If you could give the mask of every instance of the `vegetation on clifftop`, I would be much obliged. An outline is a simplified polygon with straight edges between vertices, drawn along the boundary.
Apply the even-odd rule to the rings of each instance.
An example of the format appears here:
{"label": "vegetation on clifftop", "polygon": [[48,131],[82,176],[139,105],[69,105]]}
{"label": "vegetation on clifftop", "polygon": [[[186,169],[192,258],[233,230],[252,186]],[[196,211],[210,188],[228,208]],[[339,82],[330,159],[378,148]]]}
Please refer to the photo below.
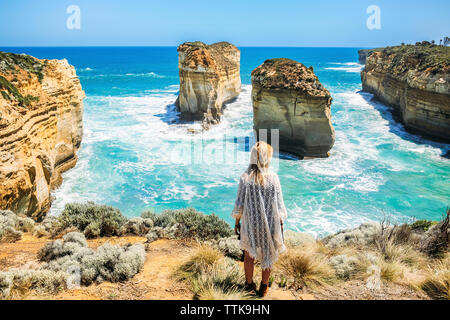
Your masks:
{"label": "vegetation on clifftop", "polygon": [[[18,222],[10,211],[2,212],[0,225],[13,231],[22,228],[37,235],[64,238],[47,243],[39,252],[38,257],[42,262],[39,268],[30,270],[13,269],[0,271],[0,296],[9,298],[19,291],[34,290],[53,293],[65,289],[73,268],[80,271],[78,280],[85,285],[95,282],[110,281],[126,281],[140,271],[145,260],[145,248],[143,236],[147,238],[147,248],[151,248],[153,241],[161,238],[183,240],[183,244],[198,246],[198,250],[194,249],[177,266],[175,276],[188,285],[195,299],[242,299],[255,298],[244,291],[244,280],[242,266],[238,264],[242,254],[237,237],[231,237],[231,228],[225,221],[213,215],[205,215],[193,209],[169,210],[159,214],[150,211],[144,212],[142,216],[129,219],[123,216],[119,209],[92,203],[70,204],[59,217],[48,217],[41,223],[25,227],[26,221]],[[345,230],[318,240],[306,234],[290,231],[285,231],[285,243],[288,250],[282,254],[274,267],[271,281],[273,289],[289,291],[296,295],[306,293],[317,294],[323,298],[336,298],[338,293],[342,297],[359,299],[368,295],[377,299],[404,298],[427,299],[450,299],[450,255],[449,251],[450,225],[450,209],[441,222],[420,221],[410,224],[390,225],[388,221],[367,223],[353,229]],[[87,244],[85,234],[91,237],[111,235],[139,235],[135,244],[123,246],[105,244],[93,251]],[[254,280],[259,281],[259,265]],[[190,238],[195,242],[186,242]]]}
{"label": "vegetation on clifftop", "polygon": [[0,73],[11,73],[16,74],[20,71],[16,68],[19,68],[29,73],[35,74],[40,82],[41,82],[44,76],[44,70],[48,60],[39,60],[31,56],[24,54],[20,54],[8,53],[0,51]]}
{"label": "vegetation on clifftop", "polygon": [[301,63],[287,58],[277,58],[275,59],[269,59],[252,71],[252,83],[257,84],[264,88],[276,90],[278,89],[297,90],[306,93],[311,96],[315,96],[330,97],[330,93],[322,85],[317,77],[314,73],[313,67],[307,67]]}
{"label": "vegetation on clifftop", "polygon": [[30,95],[23,96],[18,90],[12,83],[2,76],[0,76],[0,91],[4,99],[9,100],[9,101],[16,100],[20,106],[24,106],[22,107],[29,106],[32,102],[36,102],[39,101],[39,97],[37,97]]}
{"label": "vegetation on clifftop", "polygon": [[369,55],[370,56],[375,52],[379,52],[384,57],[390,59],[389,67],[388,68],[397,74],[404,74],[413,69],[420,71],[428,72],[432,74],[442,73],[446,73],[450,72],[450,47],[436,45],[426,41],[417,43],[414,45],[405,45],[382,48],[371,49]]}

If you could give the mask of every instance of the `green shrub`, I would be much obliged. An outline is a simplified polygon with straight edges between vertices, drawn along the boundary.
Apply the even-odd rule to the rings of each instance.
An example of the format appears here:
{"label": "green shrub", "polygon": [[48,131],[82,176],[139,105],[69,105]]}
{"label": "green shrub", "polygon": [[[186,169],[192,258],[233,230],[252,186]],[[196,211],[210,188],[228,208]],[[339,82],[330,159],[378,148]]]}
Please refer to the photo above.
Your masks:
{"label": "green shrub", "polygon": [[219,250],[225,255],[229,257],[234,259],[241,260],[243,253],[243,252],[240,246],[240,242],[237,238],[237,236],[230,236],[232,237],[223,238],[216,240],[212,240],[207,243],[214,248],[215,248]]}
{"label": "green shrub", "polygon": [[437,222],[428,220],[418,220],[416,221],[410,225],[411,229],[415,230],[424,231],[426,232],[427,231],[433,226],[437,224]]}
{"label": "green shrub", "polygon": [[86,203],[70,203],[66,205],[64,210],[58,218],[58,229],[61,231],[67,228],[75,227],[80,231],[84,233],[87,238],[94,238],[100,236],[110,236],[121,235],[121,229],[127,219],[122,214],[119,209],[104,205],[99,205],[92,202],[88,202]]}
{"label": "green shrub", "polygon": [[44,71],[47,64],[47,60],[39,60],[31,56],[24,54],[18,54],[2,52],[0,50],[0,62],[2,62],[0,65],[0,72],[16,72],[16,67],[18,67],[29,73],[35,74],[40,82],[41,82],[44,76]]}
{"label": "green shrub", "polygon": [[222,219],[221,219],[214,214],[209,215],[199,212],[192,208],[185,208],[187,209],[173,210],[167,210],[159,214],[157,214],[146,212],[145,216],[152,219],[155,227],[159,227],[165,229],[162,233],[169,236],[169,238],[196,238],[204,240],[228,237],[232,235],[232,231],[229,225]]}
{"label": "green shrub", "polygon": [[22,217],[17,215],[11,211],[7,210],[0,210],[0,242],[14,242],[20,240],[22,236],[22,232],[27,232],[33,229],[35,224],[33,220],[27,217]]}
{"label": "green shrub", "polygon": [[141,236],[145,236],[150,230],[153,226],[153,220],[148,218],[135,217],[126,221],[122,228],[122,234],[129,234]]}

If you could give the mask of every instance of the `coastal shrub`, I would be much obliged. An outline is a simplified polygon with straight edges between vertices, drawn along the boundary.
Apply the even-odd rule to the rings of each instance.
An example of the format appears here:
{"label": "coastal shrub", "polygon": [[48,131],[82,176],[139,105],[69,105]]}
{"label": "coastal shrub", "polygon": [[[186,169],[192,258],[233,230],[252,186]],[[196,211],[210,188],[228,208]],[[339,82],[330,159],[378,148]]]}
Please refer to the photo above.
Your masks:
{"label": "coastal shrub", "polygon": [[297,232],[290,230],[286,230],[284,233],[284,242],[286,246],[291,247],[296,247],[306,245],[313,244],[317,241],[315,239],[312,235],[305,233],[301,232]]}
{"label": "coastal shrub", "polygon": [[31,290],[35,290],[39,293],[49,293],[54,294],[65,289],[68,275],[64,272],[55,272],[48,270],[33,270],[11,269],[4,272],[0,272],[0,291],[1,297],[5,299],[12,298],[16,295],[20,295]]}
{"label": "coastal shrub", "polygon": [[229,237],[225,238],[221,238],[217,240],[212,240],[205,242],[209,245],[221,251],[224,255],[234,259],[241,260],[243,253],[242,249],[240,247],[240,242],[237,237],[236,235]]}
{"label": "coastal shrub", "polygon": [[49,236],[57,233],[57,230],[55,230],[58,224],[58,218],[53,216],[46,216],[44,220],[43,220],[33,228],[33,235],[37,237],[40,237]]}
{"label": "coastal shrub", "polygon": [[159,234],[163,237],[174,238],[195,238],[204,240],[228,237],[232,235],[232,231],[229,225],[222,219],[221,219],[214,214],[208,215],[199,212],[192,208],[185,208],[187,209],[173,210],[167,210],[159,214],[156,214],[147,212],[145,216],[153,221],[154,227],[158,227],[163,229],[156,229],[155,233]]}
{"label": "coastal shrub", "polygon": [[333,248],[349,245],[367,245],[372,244],[375,240],[376,236],[380,233],[381,227],[379,223],[371,222],[361,224],[358,228],[344,230],[321,240],[327,247]]}
{"label": "coastal shrub", "polygon": [[330,263],[334,270],[335,270],[336,276],[340,279],[344,280],[348,280],[355,277],[356,274],[360,274],[364,271],[364,267],[358,257],[354,256],[350,256],[343,254],[345,255],[341,255],[330,257]]}
{"label": "coastal shrub", "polygon": [[427,231],[433,226],[437,224],[437,222],[428,220],[418,220],[416,221],[410,225],[410,228],[413,230],[417,230],[426,232]]}
{"label": "coastal shrub", "polygon": [[121,235],[121,229],[127,220],[122,214],[119,209],[104,205],[99,205],[92,202],[88,202],[86,203],[70,203],[66,205],[60,216],[58,216],[58,226],[59,232],[70,227],[76,227],[79,231],[84,233],[87,238],[93,238],[101,236],[114,236]]}
{"label": "coastal shrub", "polygon": [[35,102],[39,101],[39,97],[37,97],[30,95],[23,96],[14,85],[5,78],[2,76],[0,76],[0,90],[6,90],[4,91],[0,91],[2,92],[2,96],[8,100],[13,100],[10,98],[14,97],[16,101],[17,100],[19,105],[24,107],[28,106],[32,103],[30,102]]}
{"label": "coastal shrub", "polygon": [[123,224],[121,233],[124,234],[129,234],[141,236],[145,236],[150,230],[153,226],[153,220],[148,218],[135,217],[126,221],[124,225]]}
{"label": "coastal shrub", "polygon": [[87,285],[93,282],[101,282],[105,281],[116,282],[125,281],[137,274],[144,265],[146,255],[144,245],[140,243],[122,247],[117,245],[113,245],[106,243],[95,250],[89,249],[84,234],[77,232],[73,232],[65,235],[63,240],[56,240],[47,244],[39,251],[38,256],[41,261],[48,262],[42,268],[56,272],[70,272],[70,270],[79,270],[81,283]]}
{"label": "coastal shrub", "polygon": [[440,257],[448,252],[450,240],[450,208],[448,208],[446,214],[443,219],[438,223],[433,226],[425,233],[424,238],[421,244],[421,250],[427,254],[432,257]]}
{"label": "coastal shrub", "polygon": [[8,210],[0,210],[0,242],[15,242],[21,239],[22,235],[22,232],[28,232],[32,230],[35,224],[31,218],[26,217],[22,217]]}

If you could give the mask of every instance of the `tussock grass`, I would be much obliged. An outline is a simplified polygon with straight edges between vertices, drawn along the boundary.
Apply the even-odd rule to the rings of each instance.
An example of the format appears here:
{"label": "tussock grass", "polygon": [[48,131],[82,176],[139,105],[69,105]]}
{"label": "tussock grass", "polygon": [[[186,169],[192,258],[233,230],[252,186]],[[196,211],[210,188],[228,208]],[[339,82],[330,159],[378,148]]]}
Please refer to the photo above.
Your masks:
{"label": "tussock grass", "polygon": [[222,300],[249,299],[252,297],[242,289],[245,278],[242,268],[233,260],[224,256],[219,250],[203,244],[199,246],[196,250],[182,266],[176,271],[175,276],[179,279],[187,282],[191,288],[196,299],[205,300]]}
{"label": "tussock grass", "polygon": [[199,246],[190,258],[179,268],[178,273],[178,277],[182,279],[186,279],[193,278],[197,277],[202,274],[211,272],[217,264],[221,263],[224,259],[224,255],[218,250],[207,245],[199,245]]}
{"label": "tussock grass", "polygon": [[443,259],[437,261],[429,267],[427,276],[425,280],[420,284],[420,287],[430,298],[438,300],[450,300],[450,253],[446,253]]}
{"label": "tussock grass", "polygon": [[319,245],[310,245],[297,249],[291,249],[281,255],[276,265],[276,266],[281,273],[292,280],[292,285],[297,288],[301,288],[305,286],[314,286],[334,283],[336,279],[336,275],[334,270],[331,265],[327,256],[319,252],[324,249]]}

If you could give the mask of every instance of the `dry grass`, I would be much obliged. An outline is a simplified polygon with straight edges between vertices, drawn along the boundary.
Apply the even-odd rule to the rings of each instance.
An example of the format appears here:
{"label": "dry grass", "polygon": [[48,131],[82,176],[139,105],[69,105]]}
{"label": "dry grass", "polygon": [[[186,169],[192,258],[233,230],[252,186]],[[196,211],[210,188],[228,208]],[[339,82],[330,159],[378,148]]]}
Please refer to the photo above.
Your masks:
{"label": "dry grass", "polygon": [[197,294],[198,300],[248,300],[254,298],[247,293],[238,288],[232,288],[225,291],[221,288],[217,288],[216,286],[212,285],[208,285],[201,288]]}
{"label": "dry grass", "polygon": [[241,267],[233,260],[224,256],[220,251],[207,245],[201,244],[198,248],[180,268],[176,272],[177,278],[188,282],[193,292],[196,299],[205,300],[237,300],[249,299],[252,297],[242,289],[245,278]]}
{"label": "dry grass", "polygon": [[292,249],[281,255],[276,266],[279,272],[293,282],[291,285],[297,288],[301,288],[305,286],[318,286],[333,282],[336,280],[336,276],[335,272],[330,264],[328,257],[322,253],[323,247],[319,245],[310,245],[302,248]]}
{"label": "dry grass", "polygon": [[217,249],[211,247],[207,245],[200,244],[196,250],[190,258],[181,266],[177,272],[177,276],[181,279],[187,279],[197,277],[202,274],[211,272],[215,266],[224,260],[224,255]]}
{"label": "dry grass", "polygon": [[446,253],[443,259],[437,261],[428,268],[428,274],[426,278],[420,285],[420,287],[430,298],[438,300],[450,300],[450,254]]}

